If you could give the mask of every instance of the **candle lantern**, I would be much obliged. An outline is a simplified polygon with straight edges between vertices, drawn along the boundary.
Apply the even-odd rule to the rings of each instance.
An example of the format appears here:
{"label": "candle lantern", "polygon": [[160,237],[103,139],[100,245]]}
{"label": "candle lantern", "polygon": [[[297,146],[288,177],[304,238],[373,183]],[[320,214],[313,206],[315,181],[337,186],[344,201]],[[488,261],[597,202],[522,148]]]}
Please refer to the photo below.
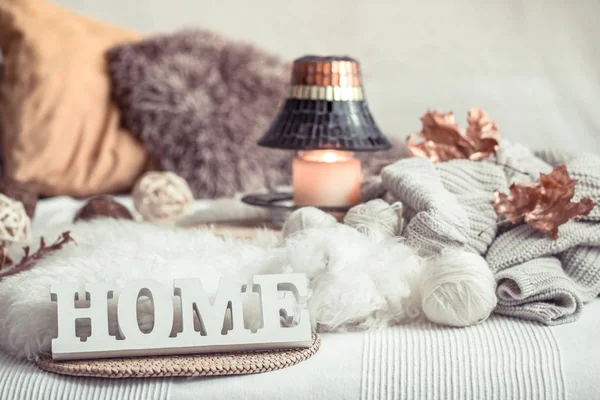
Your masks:
{"label": "candle lantern", "polygon": [[296,157],[293,163],[294,202],[296,206],[322,206],[327,207],[350,206],[359,203],[360,173],[360,161],[352,156],[359,151],[376,151],[389,149],[391,144],[378,128],[369,110],[365,97],[359,63],[354,58],[331,56],[305,56],[294,61],[288,98],[266,134],[262,137],[258,144],[262,146],[296,151]]}
{"label": "candle lantern", "polygon": [[305,56],[294,60],[288,98],[266,134],[257,142],[260,146],[297,151],[293,164],[293,202],[289,193],[276,193],[248,195],[242,199],[248,204],[270,208],[273,222],[279,226],[292,210],[304,206],[314,206],[338,216],[360,201],[360,188],[361,172],[360,161],[354,157],[354,152],[387,150],[392,146],[378,128],[369,110],[365,97],[359,63],[354,58],[333,56]]}

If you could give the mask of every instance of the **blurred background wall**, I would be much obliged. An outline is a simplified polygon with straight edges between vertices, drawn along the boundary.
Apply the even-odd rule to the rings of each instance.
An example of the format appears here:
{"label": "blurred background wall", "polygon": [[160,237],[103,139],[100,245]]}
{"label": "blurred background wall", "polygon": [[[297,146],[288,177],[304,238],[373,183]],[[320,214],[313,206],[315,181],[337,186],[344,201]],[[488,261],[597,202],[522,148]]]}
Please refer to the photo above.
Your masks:
{"label": "blurred background wall", "polygon": [[479,105],[489,112],[491,119],[499,121],[503,136],[536,147],[548,146],[600,152],[600,0],[481,0],[432,1],[360,0],[57,0],[62,4],[77,11],[149,34],[200,26],[255,43],[290,60],[306,53],[351,55],[361,61],[369,103],[376,119],[388,135],[406,136],[420,128],[419,116],[429,107],[455,111],[458,121],[463,125],[468,108]]}

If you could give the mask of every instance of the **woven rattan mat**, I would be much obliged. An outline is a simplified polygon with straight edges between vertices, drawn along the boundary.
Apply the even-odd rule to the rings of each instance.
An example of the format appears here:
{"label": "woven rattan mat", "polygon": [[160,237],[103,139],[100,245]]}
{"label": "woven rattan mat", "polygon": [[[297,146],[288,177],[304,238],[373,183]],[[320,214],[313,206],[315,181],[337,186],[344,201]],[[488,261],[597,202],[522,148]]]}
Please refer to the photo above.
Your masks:
{"label": "woven rattan mat", "polygon": [[180,356],[165,356],[65,361],[55,361],[49,358],[42,358],[36,363],[40,368],[47,371],[65,375],[110,378],[128,378],[214,376],[256,374],[276,370],[297,364],[308,359],[318,351],[322,340],[318,334],[313,333],[311,346],[307,348],[296,349],[204,354]]}

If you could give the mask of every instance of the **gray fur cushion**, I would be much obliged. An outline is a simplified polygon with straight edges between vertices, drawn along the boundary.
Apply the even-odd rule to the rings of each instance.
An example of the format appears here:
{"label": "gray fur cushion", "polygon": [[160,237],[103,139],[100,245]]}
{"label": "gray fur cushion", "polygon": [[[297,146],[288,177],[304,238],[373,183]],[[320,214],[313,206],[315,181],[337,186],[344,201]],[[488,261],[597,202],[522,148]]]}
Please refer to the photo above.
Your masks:
{"label": "gray fur cushion", "polygon": [[232,195],[237,192],[247,192],[290,182],[291,153],[283,151],[260,148],[255,144],[268,128],[283,101],[290,76],[290,66],[276,57],[249,45],[233,41],[204,30],[191,30],[174,34],[155,37],[141,42],[122,45],[110,50],[107,55],[115,99],[122,112],[122,124],[143,142],[161,169],[173,171],[187,180],[197,198],[208,198]]}

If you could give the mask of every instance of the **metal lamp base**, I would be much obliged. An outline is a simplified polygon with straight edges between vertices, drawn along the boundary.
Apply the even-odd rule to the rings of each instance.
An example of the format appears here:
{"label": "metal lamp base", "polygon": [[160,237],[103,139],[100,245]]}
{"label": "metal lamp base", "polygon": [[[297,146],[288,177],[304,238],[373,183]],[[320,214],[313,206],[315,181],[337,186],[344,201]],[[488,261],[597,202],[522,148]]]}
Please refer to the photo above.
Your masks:
{"label": "metal lamp base", "polygon": [[[295,204],[293,198],[293,193],[287,192],[271,192],[273,193],[251,194],[247,195],[242,198],[242,202],[249,205],[261,207],[269,209],[272,224],[278,227],[281,227],[289,215],[294,211],[303,207]],[[352,206],[313,206],[336,217],[340,221],[346,213]]]}

